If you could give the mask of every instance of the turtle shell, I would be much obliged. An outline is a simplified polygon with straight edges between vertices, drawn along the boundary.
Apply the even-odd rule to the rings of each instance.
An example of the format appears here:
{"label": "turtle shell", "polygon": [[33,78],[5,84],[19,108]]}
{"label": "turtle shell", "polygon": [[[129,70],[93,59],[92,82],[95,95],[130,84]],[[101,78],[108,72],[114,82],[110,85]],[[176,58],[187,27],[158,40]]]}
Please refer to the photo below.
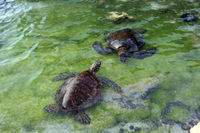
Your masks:
{"label": "turtle shell", "polygon": [[[102,88],[100,83],[96,76],[89,71],[84,71],[71,78],[67,81],[62,84],[57,91],[55,95],[55,99],[61,110],[67,112],[71,111],[76,110],[87,108],[93,105],[98,102],[101,96]],[[65,109],[62,104],[64,97],[66,100]]]}
{"label": "turtle shell", "polygon": [[124,41],[128,39],[130,39],[134,42],[132,43],[138,44],[137,39],[136,41],[135,33],[132,29],[128,28],[120,30],[110,33],[107,37],[106,40],[110,46],[111,42],[112,42],[116,40],[120,41]]}

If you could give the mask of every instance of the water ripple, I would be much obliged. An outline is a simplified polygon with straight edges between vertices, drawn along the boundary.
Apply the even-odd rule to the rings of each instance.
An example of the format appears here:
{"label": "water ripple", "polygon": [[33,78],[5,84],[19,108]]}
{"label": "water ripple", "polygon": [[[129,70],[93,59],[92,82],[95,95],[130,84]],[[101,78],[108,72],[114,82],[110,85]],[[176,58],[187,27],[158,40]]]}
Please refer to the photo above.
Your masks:
{"label": "water ripple", "polygon": [[39,43],[36,43],[32,48],[26,51],[19,55],[18,55],[15,57],[8,58],[1,61],[0,62],[0,66],[2,66],[12,63],[14,63],[24,60],[29,57],[29,56],[34,49],[36,49]]}

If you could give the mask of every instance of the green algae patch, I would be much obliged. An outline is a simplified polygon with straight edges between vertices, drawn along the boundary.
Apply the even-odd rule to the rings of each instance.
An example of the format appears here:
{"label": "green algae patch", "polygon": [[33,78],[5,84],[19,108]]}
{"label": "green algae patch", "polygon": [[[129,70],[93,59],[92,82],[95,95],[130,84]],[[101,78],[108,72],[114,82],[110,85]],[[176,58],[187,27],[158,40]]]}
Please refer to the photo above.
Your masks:
{"label": "green algae patch", "polygon": [[177,121],[178,123],[178,121],[182,122],[186,121],[187,117],[189,113],[187,110],[176,107],[172,107],[171,110],[172,111],[168,114],[167,119],[172,119],[170,120]]}
{"label": "green algae patch", "polygon": [[117,115],[117,119],[120,121],[135,121],[142,120],[140,121],[147,119],[150,115],[150,111],[146,109],[137,108],[133,110],[123,110],[120,112],[121,113]]}

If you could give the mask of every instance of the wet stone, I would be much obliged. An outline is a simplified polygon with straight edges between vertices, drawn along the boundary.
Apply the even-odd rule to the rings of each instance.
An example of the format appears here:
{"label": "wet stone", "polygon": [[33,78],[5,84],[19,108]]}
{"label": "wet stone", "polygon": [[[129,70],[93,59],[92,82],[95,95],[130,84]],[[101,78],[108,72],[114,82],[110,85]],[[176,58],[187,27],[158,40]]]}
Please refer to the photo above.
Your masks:
{"label": "wet stone", "polygon": [[197,21],[197,17],[196,17],[195,13],[186,13],[180,16],[183,21],[188,22]]}

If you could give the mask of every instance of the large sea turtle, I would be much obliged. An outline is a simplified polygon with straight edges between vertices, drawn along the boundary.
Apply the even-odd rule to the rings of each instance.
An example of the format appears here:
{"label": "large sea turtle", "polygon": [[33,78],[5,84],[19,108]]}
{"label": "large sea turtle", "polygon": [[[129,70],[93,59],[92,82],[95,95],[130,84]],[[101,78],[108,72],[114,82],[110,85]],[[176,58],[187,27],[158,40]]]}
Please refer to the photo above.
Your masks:
{"label": "large sea turtle", "polygon": [[127,61],[127,57],[133,57],[138,59],[142,59],[146,57],[152,56],[156,51],[156,48],[154,48],[147,50],[140,50],[140,48],[144,46],[145,42],[145,41],[142,36],[143,33],[145,33],[145,30],[139,30],[141,29],[133,30],[129,28],[125,28],[114,32],[112,32],[106,35],[106,41],[108,45],[108,47],[103,46],[100,42],[97,41],[93,43],[93,47],[99,54],[104,55],[110,54],[116,52],[118,53],[119,57],[121,62],[125,62]]}
{"label": "large sea turtle", "polygon": [[102,86],[106,85],[114,89],[118,92],[121,93],[122,91],[120,86],[119,86],[115,83],[107,78],[103,77],[98,77],[98,79],[95,75],[98,71],[101,65],[101,61],[95,61],[92,65],[89,70],[84,71],[80,73],[74,72],[68,72],[62,73],[53,79],[53,81],[63,80],[67,80],[59,87],[55,95],[55,98],[56,104],[53,104],[45,106],[44,109],[46,112],[53,113],[57,113],[60,111],[62,111],[66,113],[71,111],[73,115],[75,120],[78,121],[83,124],[89,124],[91,120],[89,116],[84,112],[85,109],[90,107],[97,103],[100,100],[102,92]]}

